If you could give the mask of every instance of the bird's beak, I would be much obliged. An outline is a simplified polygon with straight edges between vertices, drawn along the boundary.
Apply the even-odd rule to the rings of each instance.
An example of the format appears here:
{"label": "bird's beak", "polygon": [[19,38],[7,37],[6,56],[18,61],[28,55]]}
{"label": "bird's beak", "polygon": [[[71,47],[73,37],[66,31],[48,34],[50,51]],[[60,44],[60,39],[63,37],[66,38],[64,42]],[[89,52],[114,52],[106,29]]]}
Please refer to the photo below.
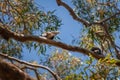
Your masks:
{"label": "bird's beak", "polygon": [[55,31],[51,33],[55,34],[59,34],[61,32],[57,31]]}

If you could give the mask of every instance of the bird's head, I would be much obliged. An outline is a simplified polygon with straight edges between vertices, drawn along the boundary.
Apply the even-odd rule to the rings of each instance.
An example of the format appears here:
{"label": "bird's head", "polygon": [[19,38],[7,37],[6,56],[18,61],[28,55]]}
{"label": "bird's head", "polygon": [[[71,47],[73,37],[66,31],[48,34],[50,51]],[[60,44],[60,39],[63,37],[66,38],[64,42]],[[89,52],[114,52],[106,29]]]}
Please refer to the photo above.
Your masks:
{"label": "bird's head", "polygon": [[53,31],[49,32],[46,32],[42,34],[42,36],[48,38],[49,39],[53,39],[56,35],[60,33],[59,31]]}

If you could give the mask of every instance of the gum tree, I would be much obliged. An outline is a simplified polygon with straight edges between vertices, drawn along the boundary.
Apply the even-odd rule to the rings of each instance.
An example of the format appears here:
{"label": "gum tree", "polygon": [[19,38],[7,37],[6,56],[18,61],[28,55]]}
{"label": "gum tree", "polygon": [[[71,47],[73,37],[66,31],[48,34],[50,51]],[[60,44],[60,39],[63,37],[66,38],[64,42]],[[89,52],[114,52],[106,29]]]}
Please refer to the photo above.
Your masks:
{"label": "gum tree", "polygon": [[[41,80],[48,80],[52,79],[59,80],[63,80],[98,79],[115,79],[119,78],[119,72],[120,60],[119,62],[120,54],[120,47],[119,40],[120,36],[119,32],[120,26],[120,10],[119,6],[120,2],[119,0],[83,0],[73,0],[71,1],[73,5],[71,8],[68,3],[63,1],[64,0],[56,0],[57,6],[63,6],[61,7],[66,9],[72,18],[76,21],[82,24],[82,30],[79,35],[81,37],[72,41],[74,42],[70,44],[64,43],[57,36],[55,39],[51,39],[41,36],[40,36],[43,32],[54,31],[59,31],[60,27],[62,24],[60,19],[53,13],[56,11],[50,11],[46,12],[43,10],[39,9],[33,0],[1,0],[0,3],[0,36],[1,34],[0,41],[0,59],[1,57],[0,64],[0,79],[5,80],[36,80],[34,79]],[[45,62],[42,58],[39,65],[36,61],[28,62],[21,60],[22,56],[21,52],[22,54],[24,47],[31,51],[31,48],[35,48],[33,49],[39,51],[40,55],[44,53],[47,58]],[[75,53],[73,52],[77,52],[81,54],[89,56],[88,57],[88,59],[83,60],[80,58],[71,55],[69,55]],[[93,47],[99,47],[101,50],[102,54],[98,54],[89,50]],[[57,48],[57,49],[52,52],[47,57],[46,50],[53,46]],[[35,73],[35,77],[31,77],[32,74],[29,75],[29,73]],[[72,44],[76,43],[77,41],[77,46],[72,46]],[[72,51],[72,53],[69,52]],[[32,71],[34,72],[29,72]]]}

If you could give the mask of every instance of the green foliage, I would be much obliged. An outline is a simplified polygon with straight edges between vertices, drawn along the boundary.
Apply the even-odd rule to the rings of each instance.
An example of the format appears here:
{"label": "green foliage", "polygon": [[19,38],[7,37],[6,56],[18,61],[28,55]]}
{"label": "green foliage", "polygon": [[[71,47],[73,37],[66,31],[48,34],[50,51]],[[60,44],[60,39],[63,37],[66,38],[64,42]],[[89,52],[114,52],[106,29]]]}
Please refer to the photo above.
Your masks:
{"label": "green foliage", "polygon": [[[99,0],[101,1],[95,0],[72,0],[72,1],[74,5],[74,10],[77,16],[88,21],[92,23],[103,20],[104,19],[109,18],[114,15],[118,13],[120,11],[119,6],[120,1],[119,0],[113,1],[115,0],[108,1],[110,0]],[[103,34],[105,34],[104,31],[105,33],[104,29],[104,25],[103,27],[99,25],[95,24],[95,25],[88,26],[81,28],[83,29],[81,33],[80,38],[79,40],[77,39],[76,41],[79,41],[78,43],[80,43],[80,46],[89,49],[93,46],[97,46],[96,45],[102,48],[103,48],[103,49],[106,53],[113,52],[111,48],[111,45],[108,43],[110,42],[107,36],[108,35],[102,35],[102,37],[99,32],[103,32]],[[103,23],[107,24],[108,28],[108,30],[106,31],[108,31],[110,35],[114,42],[115,41],[120,37],[115,38],[117,37],[115,36],[119,34],[117,33],[120,29],[120,25],[119,27],[120,21],[120,15],[116,15],[118,16],[115,16],[111,19]],[[75,40],[72,41],[76,42],[75,41]],[[100,36],[98,36],[99,34]],[[111,51],[109,51],[110,49]]]}
{"label": "green foliage", "polygon": [[[116,13],[117,11],[118,13],[118,9],[114,6],[117,6],[119,4],[119,0],[116,1],[112,0],[113,1],[103,0],[98,1],[96,0],[72,0],[72,1],[75,6],[75,11],[77,15],[78,13],[78,16],[91,22],[92,22],[100,20],[104,18],[106,18]],[[118,17],[113,18],[116,20],[120,18]],[[111,22],[110,24],[112,24]]]}
{"label": "green foliage", "polygon": [[[7,27],[11,30],[15,32],[20,33],[27,35],[37,35],[39,36],[43,33],[41,32],[50,31],[54,31],[58,30],[61,24],[61,20],[59,20],[59,18],[55,15],[54,14],[55,11],[51,11],[45,12],[39,9],[37,5],[35,4],[33,0],[3,0],[1,1],[0,2],[0,20],[1,20],[3,24],[7,25]],[[45,46],[35,43],[30,42],[22,43],[12,40],[8,41],[8,42],[4,40],[2,40],[2,37],[0,41],[2,46],[6,48],[4,49],[1,48],[1,51],[6,53],[7,54],[12,54],[17,56],[21,56],[20,54],[22,50],[25,46],[30,50],[32,47],[37,48],[35,47],[39,47],[41,48],[37,49],[39,53],[44,53],[46,50],[46,46]],[[19,45],[19,49],[15,49],[17,48],[16,47],[18,48]],[[14,48],[15,50],[13,50]],[[6,44],[3,44],[4,43]],[[39,46],[36,46],[37,45]]]}
{"label": "green foliage", "polygon": [[[113,58],[112,57],[114,55],[114,50],[111,44],[110,43],[110,39],[105,35],[104,30],[105,30],[103,26],[95,24],[96,25],[87,26],[83,27],[80,35],[80,39],[74,40],[75,41],[82,47],[87,49],[91,49],[91,47],[96,46],[101,47],[104,53],[107,53],[104,55],[107,55],[105,59],[99,59],[98,61],[95,59],[90,55],[89,58],[84,58],[86,59],[82,60],[80,58],[72,56],[68,51],[64,50],[55,50],[52,54],[52,55],[48,54],[44,54],[45,58],[41,58],[41,64],[43,64],[47,66],[53,70],[64,80],[99,80],[97,79],[103,80],[107,80],[120,78],[120,72],[119,68],[115,64],[120,61]],[[12,31],[26,35],[35,35],[39,36],[43,33],[41,32],[50,31],[55,31],[60,29],[61,24],[61,20],[54,14],[56,10],[46,12],[38,8],[38,7],[34,2],[34,0],[0,0],[0,22],[3,24]],[[108,18],[115,14],[119,12],[120,10],[119,8],[117,8],[120,1],[118,0],[72,0],[72,2],[74,6],[74,11],[78,17],[86,20],[92,23],[103,20],[103,19]],[[11,56],[19,57],[20,58],[22,57],[21,53],[26,46],[30,51],[33,48],[38,51],[39,54],[44,52],[51,46],[45,46],[47,45],[33,42],[27,42],[23,43],[16,41],[12,39],[5,41],[1,36],[0,39],[0,52],[2,52]],[[108,28],[108,30],[107,30],[110,35],[111,39],[115,42],[118,37],[116,38],[117,33],[120,29],[120,15],[118,15],[104,23],[107,24]],[[35,61],[31,62],[37,64],[39,64]],[[38,77],[41,77],[42,79],[41,75]],[[107,54],[112,54],[112,56],[111,55]]]}
{"label": "green foliage", "polygon": [[[88,57],[90,58],[88,59],[83,62],[81,63],[83,64],[78,63],[80,64],[79,67],[80,68],[76,68],[75,66],[75,70],[78,72],[76,73],[75,71],[71,73],[67,74],[63,79],[64,80],[93,80],[104,79],[102,80],[111,79],[117,79],[120,75],[119,67],[117,67],[115,63],[119,61],[112,58],[111,57],[110,55],[107,55],[105,59],[99,59],[97,62],[92,56]],[[60,63],[64,65],[61,67],[58,68],[62,68],[59,70],[61,70],[65,67],[62,67],[65,66],[63,61]],[[56,60],[60,59],[55,57],[57,56],[54,56],[55,60]],[[64,71],[65,71],[68,69],[66,68]],[[56,70],[57,68],[58,66],[56,66]],[[61,74],[63,73],[59,73],[59,75]],[[70,67],[69,69],[71,70]],[[66,73],[68,73],[67,71]]]}
{"label": "green foliage", "polygon": [[82,80],[82,74],[81,76],[76,74],[72,74],[67,76],[66,77],[66,78],[62,80]]}
{"label": "green foliage", "polygon": [[2,40],[0,40],[0,46],[1,44],[0,49],[0,51],[11,56],[17,57],[20,58],[23,56],[21,54],[22,50],[21,43],[17,42],[13,40],[6,41]]}
{"label": "green foliage", "polygon": [[115,59],[114,59],[110,56],[112,55],[107,55],[105,59],[100,59],[97,61],[94,57],[93,58],[91,54],[88,59],[84,60],[82,60],[71,55],[70,54],[69,52],[65,50],[60,50],[58,49],[54,51],[50,57],[49,55],[49,57],[45,63],[42,64],[47,65],[48,65],[48,67],[55,71],[63,80],[93,80],[104,79],[102,80],[111,79],[117,79],[120,75],[120,71],[118,66],[116,66],[116,63],[120,61]]}
{"label": "green foliage", "polygon": [[[90,70],[91,74],[90,78],[93,79],[117,79],[117,76],[118,78],[120,74],[117,73],[119,72],[119,68],[118,70],[119,66],[118,68],[115,63],[118,61],[114,59],[113,60],[109,54],[105,59],[101,60],[103,59],[101,59],[97,62],[95,66],[93,66],[95,70],[95,71]],[[116,72],[117,74],[112,74]],[[112,76],[111,77],[111,75],[112,75]]]}
{"label": "green foliage", "polygon": [[48,64],[49,62],[49,67],[53,69],[57,74],[63,78],[68,75],[71,74],[75,73],[77,70],[77,68],[78,70],[81,64],[81,60],[79,58],[72,56],[71,56],[69,52],[65,50],[57,50],[53,52],[52,55],[49,59]]}

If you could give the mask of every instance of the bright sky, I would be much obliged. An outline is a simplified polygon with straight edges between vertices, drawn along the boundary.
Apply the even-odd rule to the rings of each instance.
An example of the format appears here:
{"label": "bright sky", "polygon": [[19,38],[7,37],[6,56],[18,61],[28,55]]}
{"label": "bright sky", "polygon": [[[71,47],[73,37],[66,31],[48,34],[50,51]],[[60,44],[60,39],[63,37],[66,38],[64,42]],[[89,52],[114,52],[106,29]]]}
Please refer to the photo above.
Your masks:
{"label": "bright sky", "polygon": [[[71,44],[72,38],[73,40],[72,36],[75,36],[75,38],[79,38],[80,30],[82,29],[80,29],[82,26],[80,23],[74,20],[73,19],[70,15],[69,13],[64,7],[60,6],[57,5],[56,0],[36,0],[36,2],[37,6],[41,7],[39,8],[45,11],[49,11],[49,10],[51,11],[56,10],[55,14],[62,20],[62,24],[63,24],[60,29],[60,34],[58,35],[60,38],[62,43],[63,42],[67,44]],[[28,61],[31,60],[35,60],[39,61],[40,59],[40,58],[35,50],[32,50],[32,51],[30,54],[28,50],[25,50],[24,52],[23,59]],[[78,56],[79,54],[79,56],[82,54],[74,52],[75,53],[74,56]],[[70,0],[68,3],[71,5]]]}

